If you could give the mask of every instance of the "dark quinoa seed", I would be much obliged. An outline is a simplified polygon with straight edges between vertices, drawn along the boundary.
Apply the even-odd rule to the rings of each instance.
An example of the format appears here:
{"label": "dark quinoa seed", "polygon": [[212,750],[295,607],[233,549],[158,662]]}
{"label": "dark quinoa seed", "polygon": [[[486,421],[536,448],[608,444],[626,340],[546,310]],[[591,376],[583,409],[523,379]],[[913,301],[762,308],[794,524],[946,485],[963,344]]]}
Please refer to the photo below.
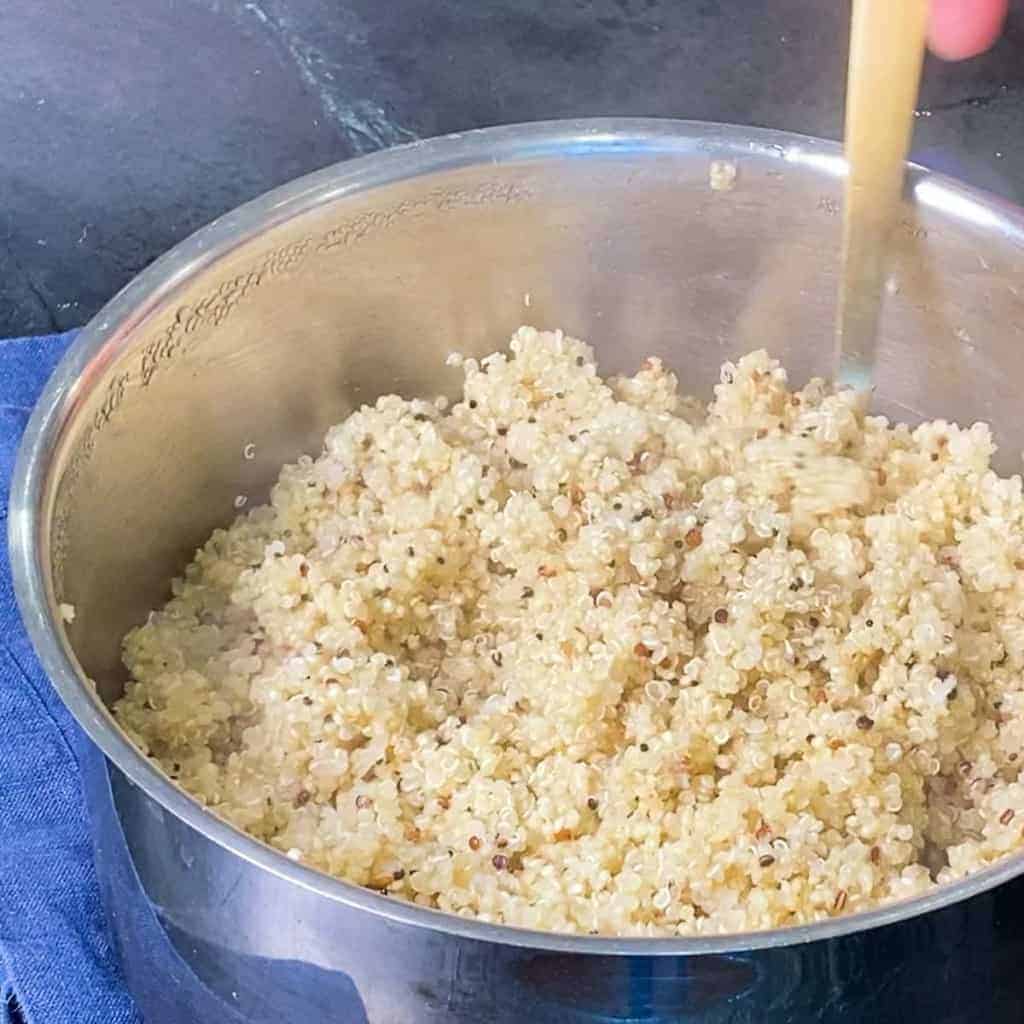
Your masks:
{"label": "dark quinoa seed", "polygon": [[497,428],[497,434],[502,437],[506,436],[508,433],[509,427],[502,426]]}
{"label": "dark quinoa seed", "polygon": [[599,805],[598,801],[595,797],[590,797],[587,801],[587,805],[590,810],[596,811]]}
{"label": "dark quinoa seed", "polygon": [[399,868],[392,872],[392,877],[394,881],[400,881],[405,877],[406,873],[404,869]]}
{"label": "dark quinoa seed", "polygon": [[648,752],[650,748],[647,743],[641,743],[640,748],[641,752]]}
{"label": "dark quinoa seed", "polygon": [[468,403],[469,409],[476,409],[478,405],[477,401],[475,399],[471,399]]}
{"label": "dark quinoa seed", "polygon": [[509,865],[509,861],[508,857],[502,854],[497,854],[492,857],[492,865],[498,870],[506,870]]}
{"label": "dark quinoa seed", "polygon": [[862,715],[857,718],[856,722],[857,728],[863,731],[870,731],[874,726],[874,720],[866,715]]}
{"label": "dark quinoa seed", "polygon": [[521,595],[522,599],[531,599],[534,595],[534,589],[528,586],[523,588]]}
{"label": "dark quinoa seed", "polygon": [[728,611],[724,608],[719,608],[715,610],[713,618],[716,623],[721,624],[727,623],[729,619]]}
{"label": "dark quinoa seed", "polygon": [[537,640],[539,641],[543,641],[544,639],[544,634],[541,632],[537,632],[535,635]]}
{"label": "dark quinoa seed", "polygon": [[764,854],[759,859],[759,864],[762,868],[766,868],[775,863],[775,857],[769,854]]}

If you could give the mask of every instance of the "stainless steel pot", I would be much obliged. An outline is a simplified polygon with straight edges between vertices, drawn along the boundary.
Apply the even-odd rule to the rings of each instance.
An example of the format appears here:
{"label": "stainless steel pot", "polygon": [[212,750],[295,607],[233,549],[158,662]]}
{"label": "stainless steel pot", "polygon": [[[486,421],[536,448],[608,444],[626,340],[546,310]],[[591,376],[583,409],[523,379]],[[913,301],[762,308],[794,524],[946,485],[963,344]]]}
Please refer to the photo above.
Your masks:
{"label": "stainless steel pot", "polygon": [[[22,612],[42,662],[85,732],[86,788],[94,823],[98,869],[127,976],[150,1021],[344,1022],[625,1021],[884,1020],[927,1011],[936,1021],[969,1004],[985,1022],[1001,1018],[1014,966],[1001,960],[1003,910],[1019,886],[980,896],[1024,871],[1022,855],[925,898],[803,928],[711,939],[624,940],[529,933],[433,913],[353,887],[295,864],[205,812],[130,746],[106,711],[122,687],[119,638],[166,595],[166,583],[213,527],[231,520],[240,498],[259,502],[284,460],[317,448],[327,427],[381,392],[430,393],[456,386],[441,357],[452,347],[480,355],[499,346],[520,322],[562,327],[593,341],[605,370],[632,369],[642,355],[662,355],[692,390],[707,392],[722,360],[763,345],[782,358],[797,377],[828,372],[843,162],[833,144],[769,131],[679,122],[608,120],[498,128],[416,144],[326,169],[258,199],[189,238],[134,281],[87,326],[51,381],[31,421],[18,464],[10,510],[11,559]],[[991,420],[1006,453],[1024,448],[1024,417],[1018,416],[1024,316],[1024,216],[953,181],[914,168],[884,329],[876,403],[909,420],[925,415]],[[709,187],[713,160],[736,164],[732,190]],[[75,606],[74,623],[62,626],[59,604]]]}

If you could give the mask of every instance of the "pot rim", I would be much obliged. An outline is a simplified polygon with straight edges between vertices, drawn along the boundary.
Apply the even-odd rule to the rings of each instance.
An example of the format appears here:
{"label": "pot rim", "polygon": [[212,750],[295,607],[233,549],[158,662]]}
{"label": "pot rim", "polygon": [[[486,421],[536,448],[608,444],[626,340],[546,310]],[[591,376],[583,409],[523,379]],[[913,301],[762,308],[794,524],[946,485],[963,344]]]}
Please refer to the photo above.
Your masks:
{"label": "pot rim", "polygon": [[[717,954],[787,946],[847,935],[913,918],[975,896],[1024,873],[1024,851],[927,894],[854,914],[787,928],[702,937],[630,938],[549,933],[483,922],[393,899],[300,864],[215,815],[169,779],[127,738],[99,699],[67,643],[47,567],[53,494],[52,467],[63,438],[86,396],[82,380],[97,379],[126,346],[134,330],[160,309],[186,281],[265,231],[326,204],[390,184],[473,165],[557,158],[567,160],[613,154],[705,152],[710,158],[754,156],[809,166],[837,179],[846,173],[839,144],[784,131],[694,121],[618,117],[537,122],[473,130],[416,142],[335,164],[279,187],[239,207],[190,235],[132,280],[82,329],[48,382],[28,422],[14,470],[9,507],[9,551],[15,593],[26,629],[48,677],[87,736],[127,779],[174,816],[218,845],[276,876],[331,901],[406,925],[474,940],[560,953],[642,956]],[[1024,211],[1004,200],[912,164],[909,184],[917,204],[1006,238],[1024,250]]]}

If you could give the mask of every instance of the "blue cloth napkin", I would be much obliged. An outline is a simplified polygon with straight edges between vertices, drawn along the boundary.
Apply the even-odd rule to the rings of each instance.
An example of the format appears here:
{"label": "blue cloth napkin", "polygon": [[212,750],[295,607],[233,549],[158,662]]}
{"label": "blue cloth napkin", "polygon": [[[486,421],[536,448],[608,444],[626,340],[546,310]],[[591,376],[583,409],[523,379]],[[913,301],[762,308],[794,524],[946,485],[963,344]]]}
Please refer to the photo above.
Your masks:
{"label": "blue cloth napkin", "polygon": [[79,769],[80,735],[74,722],[43,673],[22,626],[12,590],[6,536],[11,474],[19,442],[37,396],[73,337],[74,333],[0,341],[0,595],[0,1024],[134,1024],[142,1021],[125,987],[105,925],[93,862]]}

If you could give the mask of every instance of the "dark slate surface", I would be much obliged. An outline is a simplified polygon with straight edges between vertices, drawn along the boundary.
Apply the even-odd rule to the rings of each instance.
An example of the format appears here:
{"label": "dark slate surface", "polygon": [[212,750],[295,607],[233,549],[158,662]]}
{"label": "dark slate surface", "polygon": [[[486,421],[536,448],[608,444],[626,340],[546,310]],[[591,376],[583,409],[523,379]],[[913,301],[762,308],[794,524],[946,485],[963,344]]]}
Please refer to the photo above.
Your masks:
{"label": "dark slate surface", "polygon": [[[840,135],[846,7],[821,0],[225,0],[1,0],[0,5],[0,335],[61,329],[84,321],[130,277],[178,239],[238,203],[306,171],[395,142],[482,125],[555,117],[607,114],[680,116],[759,124],[833,137]],[[1024,13],[1018,5],[1006,37],[992,53],[962,65],[929,64],[915,148],[925,161],[1021,200],[1024,193]]]}

